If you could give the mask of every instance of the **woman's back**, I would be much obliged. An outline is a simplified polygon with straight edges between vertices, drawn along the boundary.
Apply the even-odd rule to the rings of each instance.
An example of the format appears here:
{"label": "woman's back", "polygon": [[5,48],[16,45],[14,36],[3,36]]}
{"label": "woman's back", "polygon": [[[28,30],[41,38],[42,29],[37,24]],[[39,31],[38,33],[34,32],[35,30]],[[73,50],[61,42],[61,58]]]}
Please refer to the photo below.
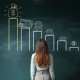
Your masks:
{"label": "woman's back", "polygon": [[[35,60],[34,62],[36,67],[36,70],[47,70],[49,67],[49,65],[43,66],[37,66],[39,65],[35,63]],[[33,61],[34,59],[36,53],[34,53],[33,56]],[[51,59],[51,54],[49,54],[50,56]]]}
{"label": "woman's back", "polygon": [[[36,74],[38,76],[39,79],[35,79],[35,80],[39,80],[40,79],[40,80],[43,80],[43,79],[41,79],[43,76],[42,77],[40,76],[41,72],[38,71],[48,71],[48,72],[45,72],[47,74],[47,76],[44,74],[45,77],[44,78],[48,78],[48,79],[44,79],[44,80],[54,80],[55,75],[54,75],[54,70],[53,70],[53,57],[52,54],[49,54],[50,55],[50,65],[42,66],[42,67],[38,66],[38,64],[35,63],[34,58],[36,53],[34,53],[32,54],[31,61],[33,62],[31,65],[32,65],[31,68],[32,70],[30,71],[30,73],[33,73],[32,76],[34,76],[34,74]],[[38,73],[36,74],[36,72]],[[48,73],[49,72],[49,73]],[[39,76],[38,75],[39,75]],[[35,77],[36,78],[36,77]],[[50,79],[49,79],[50,78]]]}
{"label": "woman's back", "polygon": [[31,63],[30,70],[31,80],[54,80],[54,76],[53,63],[53,57],[49,52],[47,42],[43,39],[41,39],[37,41],[36,49],[34,55],[33,53],[31,59]]}

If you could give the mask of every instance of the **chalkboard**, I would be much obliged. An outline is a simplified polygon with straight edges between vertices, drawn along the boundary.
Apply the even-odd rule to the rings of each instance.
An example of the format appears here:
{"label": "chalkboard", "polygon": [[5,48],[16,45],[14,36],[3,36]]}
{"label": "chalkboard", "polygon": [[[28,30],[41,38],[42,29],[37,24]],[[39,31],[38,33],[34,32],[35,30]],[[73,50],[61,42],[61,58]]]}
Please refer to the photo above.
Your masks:
{"label": "chalkboard", "polygon": [[[79,51],[80,43],[80,37],[79,39],[80,33],[80,15],[79,8],[73,5],[76,3],[74,1],[71,5],[70,2],[66,2],[62,0],[61,1],[41,0],[22,0],[18,1],[18,0],[7,1],[3,0],[0,4],[1,5],[0,16],[0,39],[0,80],[31,80],[30,75],[30,67],[31,55],[35,52],[35,48],[37,40],[41,38],[43,38],[47,41],[49,50],[50,52],[53,56],[55,79],[56,80],[79,80],[80,78],[80,49]],[[12,12],[8,15],[8,10]],[[17,9],[19,14],[17,16]],[[16,12],[15,14],[14,12],[14,8]],[[19,6],[14,6],[14,5],[18,5]],[[75,4],[78,5],[78,3]]]}

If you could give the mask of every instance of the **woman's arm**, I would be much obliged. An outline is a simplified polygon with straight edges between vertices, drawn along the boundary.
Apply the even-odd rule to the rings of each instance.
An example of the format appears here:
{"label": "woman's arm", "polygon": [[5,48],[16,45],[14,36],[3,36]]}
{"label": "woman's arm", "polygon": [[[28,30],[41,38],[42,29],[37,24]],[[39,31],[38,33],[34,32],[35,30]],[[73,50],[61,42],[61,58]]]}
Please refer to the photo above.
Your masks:
{"label": "woman's arm", "polygon": [[49,70],[51,78],[51,80],[54,80],[55,76],[53,66],[53,57],[50,53],[50,63]]}
{"label": "woman's arm", "polygon": [[36,71],[35,67],[36,69],[34,62],[34,54],[32,54],[31,59],[30,70],[30,74],[31,80],[34,80],[35,76],[35,69]]}

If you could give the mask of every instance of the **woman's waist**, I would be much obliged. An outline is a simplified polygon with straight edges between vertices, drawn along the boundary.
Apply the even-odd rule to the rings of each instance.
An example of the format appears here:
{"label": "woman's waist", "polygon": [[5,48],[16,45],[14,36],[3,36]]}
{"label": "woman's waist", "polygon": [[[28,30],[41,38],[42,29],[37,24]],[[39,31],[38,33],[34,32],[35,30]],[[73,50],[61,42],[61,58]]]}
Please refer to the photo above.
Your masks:
{"label": "woman's waist", "polygon": [[43,67],[36,66],[36,69],[39,70],[48,70],[49,68],[49,66]]}
{"label": "woman's waist", "polygon": [[37,70],[36,73],[39,74],[43,74],[47,73],[48,75],[49,71],[50,70]]}

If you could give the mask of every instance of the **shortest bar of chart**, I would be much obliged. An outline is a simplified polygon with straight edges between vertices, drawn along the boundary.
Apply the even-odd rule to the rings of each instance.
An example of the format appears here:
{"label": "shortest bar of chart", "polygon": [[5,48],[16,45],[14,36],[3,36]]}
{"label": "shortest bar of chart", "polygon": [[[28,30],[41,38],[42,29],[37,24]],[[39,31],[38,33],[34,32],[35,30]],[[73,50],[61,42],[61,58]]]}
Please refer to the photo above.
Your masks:
{"label": "shortest bar of chart", "polygon": [[76,41],[72,41],[71,44],[70,48],[69,46],[69,50],[70,52],[73,48],[73,50],[76,49],[79,51],[79,47],[77,47],[77,42]]}
{"label": "shortest bar of chart", "polygon": [[58,39],[60,40],[57,40],[57,52],[59,49],[59,43],[65,43],[64,48],[65,46],[65,51],[67,51],[67,39],[66,41],[67,37],[66,36],[62,36]]}

